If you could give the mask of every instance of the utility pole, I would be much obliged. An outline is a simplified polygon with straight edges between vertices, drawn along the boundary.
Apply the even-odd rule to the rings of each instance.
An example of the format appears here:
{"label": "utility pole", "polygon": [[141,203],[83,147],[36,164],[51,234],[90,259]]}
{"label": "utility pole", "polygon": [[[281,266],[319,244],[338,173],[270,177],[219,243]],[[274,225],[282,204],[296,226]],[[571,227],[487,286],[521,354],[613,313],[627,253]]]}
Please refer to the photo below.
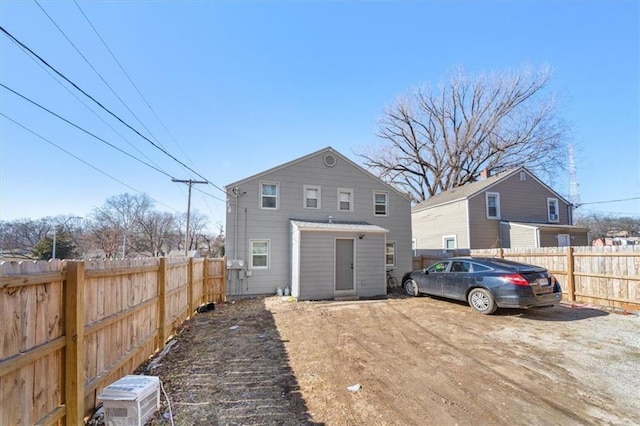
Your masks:
{"label": "utility pole", "polygon": [[184,183],[188,184],[188,199],[187,214],[186,223],[185,244],[185,249],[184,247],[185,254],[186,258],[188,254],[188,245],[189,231],[190,215],[191,193],[192,186],[195,184],[208,184],[208,181],[199,181],[188,179],[190,180],[181,180],[172,178],[172,182],[180,183]]}

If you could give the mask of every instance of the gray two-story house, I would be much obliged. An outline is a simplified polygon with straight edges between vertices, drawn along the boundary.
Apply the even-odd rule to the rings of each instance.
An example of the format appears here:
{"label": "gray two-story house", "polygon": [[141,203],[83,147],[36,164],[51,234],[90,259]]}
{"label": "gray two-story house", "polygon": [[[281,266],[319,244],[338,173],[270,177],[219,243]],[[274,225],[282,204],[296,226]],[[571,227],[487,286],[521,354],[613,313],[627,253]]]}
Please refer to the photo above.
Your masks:
{"label": "gray two-story house", "polygon": [[231,296],[275,294],[278,288],[284,290],[289,288],[293,296],[301,300],[328,299],[339,297],[371,297],[386,294],[386,274],[389,269],[398,278],[412,267],[411,238],[411,206],[408,198],[332,148],[328,147],[311,154],[227,185],[228,205],[226,220],[226,251],[228,274],[227,294]]}
{"label": "gray two-story house", "polygon": [[587,245],[587,229],[572,225],[572,205],[523,166],[491,176],[485,172],[481,180],[443,192],[414,206],[412,210],[412,222],[414,247],[417,251],[438,249],[447,250],[470,249],[570,246]]}

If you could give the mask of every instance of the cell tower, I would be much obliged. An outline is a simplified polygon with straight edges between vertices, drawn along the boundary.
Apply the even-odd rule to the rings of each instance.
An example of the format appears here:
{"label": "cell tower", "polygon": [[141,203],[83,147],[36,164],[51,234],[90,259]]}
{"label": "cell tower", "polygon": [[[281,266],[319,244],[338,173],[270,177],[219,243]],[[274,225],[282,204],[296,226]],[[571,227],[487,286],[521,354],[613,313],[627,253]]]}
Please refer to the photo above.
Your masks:
{"label": "cell tower", "polygon": [[579,190],[579,186],[577,180],[573,144],[569,144],[569,199],[570,203],[574,206],[574,210],[580,206],[581,202]]}

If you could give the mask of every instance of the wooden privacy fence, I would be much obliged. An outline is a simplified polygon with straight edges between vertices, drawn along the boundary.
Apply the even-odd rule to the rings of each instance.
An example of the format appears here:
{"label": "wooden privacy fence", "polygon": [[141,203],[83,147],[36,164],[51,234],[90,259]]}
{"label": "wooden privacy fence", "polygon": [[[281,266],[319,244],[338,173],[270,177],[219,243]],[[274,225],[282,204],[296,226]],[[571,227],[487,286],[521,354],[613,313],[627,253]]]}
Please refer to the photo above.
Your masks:
{"label": "wooden privacy fence", "polygon": [[0,262],[0,425],[68,424],[73,425],[83,424],[85,416],[96,407],[96,395],[109,383],[133,371],[164,345],[176,329],[204,303],[225,301],[226,270],[224,259],[147,258],[109,261]]}
{"label": "wooden privacy fence", "polygon": [[[631,310],[640,310],[640,246],[609,246],[607,247],[562,247],[471,250],[470,255],[475,256],[498,257],[545,267],[558,278],[562,286],[565,300]],[[419,269],[446,257],[442,255],[438,258],[433,254],[414,258],[414,269]]]}

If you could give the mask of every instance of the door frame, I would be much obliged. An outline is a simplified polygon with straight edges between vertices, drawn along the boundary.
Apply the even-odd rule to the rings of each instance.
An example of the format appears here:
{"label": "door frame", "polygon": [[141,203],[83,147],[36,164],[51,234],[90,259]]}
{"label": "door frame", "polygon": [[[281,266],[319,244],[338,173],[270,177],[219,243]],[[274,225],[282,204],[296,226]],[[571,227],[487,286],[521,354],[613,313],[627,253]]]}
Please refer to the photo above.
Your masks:
{"label": "door frame", "polygon": [[[357,294],[356,272],[357,266],[357,261],[356,256],[357,252],[356,247],[356,239],[351,237],[334,237],[333,270],[333,290],[335,296],[351,296]],[[336,280],[338,263],[336,258],[337,254],[337,250],[338,240],[346,240],[352,242],[352,252],[353,263],[352,274],[353,288],[346,290],[339,290],[335,287],[337,287],[337,278]]]}

